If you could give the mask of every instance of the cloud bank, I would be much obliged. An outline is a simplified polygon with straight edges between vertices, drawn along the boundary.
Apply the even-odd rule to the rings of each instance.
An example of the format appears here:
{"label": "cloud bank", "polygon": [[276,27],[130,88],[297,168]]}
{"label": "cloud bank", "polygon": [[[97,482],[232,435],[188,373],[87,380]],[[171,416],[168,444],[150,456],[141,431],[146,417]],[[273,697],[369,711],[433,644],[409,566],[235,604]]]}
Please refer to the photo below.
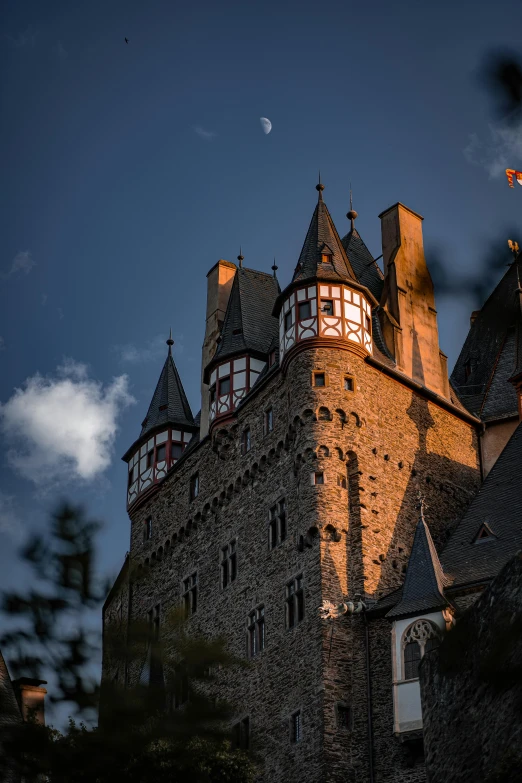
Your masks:
{"label": "cloud bank", "polygon": [[13,395],[4,405],[0,405],[0,429],[10,447],[7,456],[10,466],[21,475],[41,487],[73,480],[91,481],[108,468],[111,461],[119,416],[126,407],[135,402],[128,389],[127,375],[116,377],[107,385],[89,378],[86,365],[67,358],[52,377],[45,377],[37,373],[26,380],[23,388],[16,389]]}

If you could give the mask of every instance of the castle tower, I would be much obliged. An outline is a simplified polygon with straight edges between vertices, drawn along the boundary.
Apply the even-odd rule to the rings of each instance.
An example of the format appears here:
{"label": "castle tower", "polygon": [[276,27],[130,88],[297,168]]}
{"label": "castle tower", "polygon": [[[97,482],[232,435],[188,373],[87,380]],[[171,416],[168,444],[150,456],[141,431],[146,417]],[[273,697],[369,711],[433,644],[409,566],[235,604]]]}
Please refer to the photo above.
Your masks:
{"label": "castle tower", "polygon": [[170,469],[182,455],[198,428],[193,416],[172,355],[172,347],[174,343],[171,332],[167,341],[168,353],[146,416],[143,421],[140,435],[122,458],[128,465],[128,477],[127,506],[129,510],[138,502],[145,500],[151,492],[155,491]]}
{"label": "castle tower", "polygon": [[[379,779],[399,783],[405,779],[403,745],[408,741],[402,720],[394,712],[390,605],[385,596],[401,589],[418,523],[418,495],[423,494],[434,547],[440,544],[475,492],[479,478],[477,430],[481,423],[458,402],[444,374],[424,262],[419,218],[402,206],[386,211],[397,232],[385,231],[385,275],[381,272],[355,227],[356,211],[349,209],[350,232],[341,240],[323,198],[323,184],[317,185],[318,198],[292,279],[281,292],[276,277],[227,262],[220,261],[208,275],[207,324],[203,350],[201,428],[191,415],[170,351],[140,436],[124,457],[129,464],[132,586],[122,576],[104,606],[105,622],[118,622],[122,596],[127,603],[123,616],[152,617],[159,626],[171,607],[184,603],[189,629],[226,637],[233,655],[251,658],[251,667],[219,684],[220,694],[238,706],[234,724],[239,737],[249,736],[264,760],[263,779],[291,783]],[[369,610],[328,625],[318,611],[324,600],[334,603],[359,597]],[[191,443],[174,463],[172,445]],[[123,676],[107,662],[104,677]]]}

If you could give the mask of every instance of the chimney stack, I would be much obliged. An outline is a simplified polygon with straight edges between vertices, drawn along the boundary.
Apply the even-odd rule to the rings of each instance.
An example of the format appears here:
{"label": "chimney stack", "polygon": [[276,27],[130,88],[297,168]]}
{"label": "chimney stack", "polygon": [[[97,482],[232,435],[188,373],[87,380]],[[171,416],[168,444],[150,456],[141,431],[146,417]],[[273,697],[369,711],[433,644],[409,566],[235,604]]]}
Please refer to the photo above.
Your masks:
{"label": "chimney stack", "polygon": [[41,686],[47,684],[47,681],[25,677],[12,681],[24,722],[33,718],[38,724],[45,725],[45,708],[44,701],[47,690]]}
{"label": "chimney stack", "polygon": [[437,321],[433,285],[424,256],[421,216],[398,202],[380,215],[385,279],[380,316],[383,333],[387,346],[401,371],[416,381],[444,397],[449,398],[449,384],[446,359],[439,346]]}
{"label": "chimney stack", "polygon": [[235,264],[224,260],[219,260],[207,274],[207,293],[206,328],[202,351],[201,413],[200,428],[200,439],[208,435],[209,425],[209,386],[203,382],[203,375],[205,368],[212,358],[216,350],[225,315],[232,284],[237,268]]}

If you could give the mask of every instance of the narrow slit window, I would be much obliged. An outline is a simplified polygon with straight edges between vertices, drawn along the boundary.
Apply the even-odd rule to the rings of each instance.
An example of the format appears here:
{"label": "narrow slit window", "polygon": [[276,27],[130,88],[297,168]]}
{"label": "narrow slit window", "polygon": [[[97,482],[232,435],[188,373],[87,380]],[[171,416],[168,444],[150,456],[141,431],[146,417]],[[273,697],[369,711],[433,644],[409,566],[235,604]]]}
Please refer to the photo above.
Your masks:
{"label": "narrow slit window", "polygon": [[265,648],[265,622],[264,607],[261,606],[251,612],[248,617],[248,654],[250,657],[254,657]]}
{"label": "narrow slit window", "polygon": [[284,498],[280,500],[269,509],[269,548],[273,549],[285,540],[287,535],[286,503]]}
{"label": "narrow slit window", "polygon": [[302,726],[301,711],[299,710],[292,715],[291,720],[291,739],[292,743],[296,743],[301,741],[302,737]]}
{"label": "narrow slit window", "polygon": [[287,584],[286,593],[286,610],[287,628],[293,628],[303,620],[305,611],[304,602],[304,595],[303,578],[301,574]]}
{"label": "narrow slit window", "polygon": [[182,600],[185,617],[188,617],[192,615],[197,611],[198,597],[198,577],[197,572],[195,572],[183,580],[182,587]]}
{"label": "narrow slit window", "polygon": [[223,589],[236,580],[237,576],[237,548],[236,541],[235,539],[221,549],[221,584]]}
{"label": "narrow slit window", "polygon": [[191,501],[198,497],[200,488],[199,473],[197,473],[192,476],[190,480],[189,491],[189,498]]}
{"label": "narrow slit window", "polygon": [[291,309],[289,312],[285,314],[284,321],[285,327],[285,331],[288,331],[293,325],[293,313]]}
{"label": "narrow slit window", "polygon": [[151,540],[152,536],[152,517],[149,516],[145,521],[144,530],[144,541],[146,541]]}

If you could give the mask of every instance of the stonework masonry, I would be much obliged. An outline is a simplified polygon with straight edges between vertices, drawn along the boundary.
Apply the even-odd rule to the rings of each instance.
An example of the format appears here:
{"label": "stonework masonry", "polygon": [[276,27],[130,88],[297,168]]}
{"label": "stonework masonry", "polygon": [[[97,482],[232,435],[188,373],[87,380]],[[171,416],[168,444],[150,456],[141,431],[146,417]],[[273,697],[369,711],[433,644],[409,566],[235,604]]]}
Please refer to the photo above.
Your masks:
{"label": "stonework masonry", "polygon": [[[130,563],[137,568],[131,590],[123,577],[105,606],[104,624],[125,623],[126,616],[142,617],[159,603],[162,617],[180,602],[182,579],[197,572],[198,607],[188,624],[209,635],[225,634],[232,652],[247,656],[247,617],[253,608],[265,607],[266,646],[246,672],[223,675],[219,691],[242,709],[237,718],[250,717],[252,743],[264,760],[260,780],[314,783],[321,781],[369,781],[368,687],[364,617],[344,617],[334,628],[321,619],[318,610],[323,600],[335,601],[360,594],[369,604],[402,584],[417,521],[419,492],[425,498],[425,514],[437,547],[443,544],[477,490],[480,475],[476,424],[457,409],[436,402],[367,362],[361,354],[338,346],[310,346],[294,355],[283,369],[274,366],[239,408],[231,423],[214,431],[183,456],[144,504],[131,511]],[[389,622],[382,617],[369,623],[374,780],[416,783],[425,780],[423,765],[414,766],[393,733],[392,677]],[[285,623],[285,586],[297,575],[304,579],[305,618],[290,630]],[[269,549],[268,510],[283,497],[286,501],[288,536],[279,546]],[[222,590],[220,579],[220,549],[233,539],[237,542],[238,578]],[[291,743],[290,718],[299,709],[302,715],[303,742]],[[123,665],[105,656],[103,677],[124,679]],[[241,433],[248,427],[251,434],[251,451],[241,455]],[[274,431],[264,433],[263,413],[273,408]],[[199,473],[200,494],[189,500],[190,479]],[[325,373],[326,386],[313,387],[313,371]],[[340,725],[339,706],[350,709],[348,725]],[[152,538],[143,541],[146,519],[152,518]],[[353,391],[344,391],[344,376],[353,378]],[[141,674],[137,669],[128,673],[130,682]]]}
{"label": "stonework masonry", "polygon": [[522,682],[520,674],[522,667],[522,557],[520,553],[510,561],[460,620],[438,649],[425,656],[420,668],[420,680],[423,711],[426,766],[430,783],[499,783],[504,780],[513,783],[522,780]]}

